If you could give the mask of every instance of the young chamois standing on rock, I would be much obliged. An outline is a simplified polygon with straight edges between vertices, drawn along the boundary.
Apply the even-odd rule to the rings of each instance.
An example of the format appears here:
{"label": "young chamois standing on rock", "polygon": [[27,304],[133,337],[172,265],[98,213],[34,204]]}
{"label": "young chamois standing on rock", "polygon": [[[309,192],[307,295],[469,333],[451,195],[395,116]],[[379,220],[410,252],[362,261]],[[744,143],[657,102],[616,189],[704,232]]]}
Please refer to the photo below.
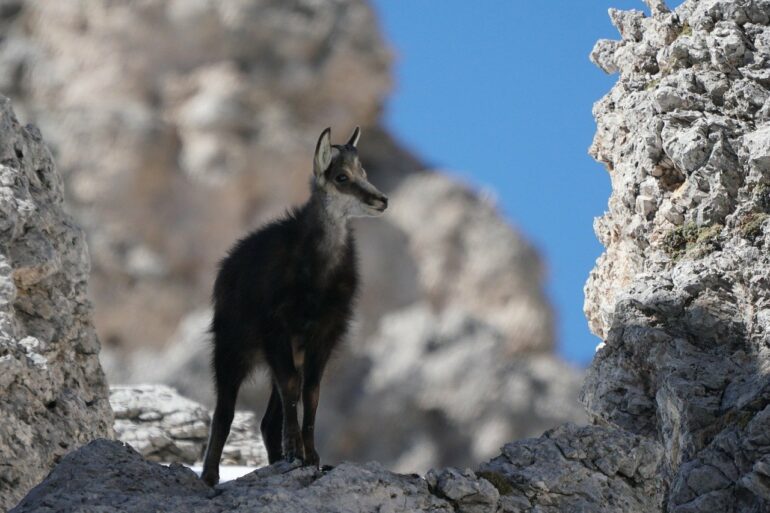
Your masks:
{"label": "young chamois standing on rock", "polygon": [[[330,145],[330,128],[323,131],[317,143],[313,165],[312,194],[306,203],[236,243],[222,263],[214,286],[213,347],[213,365],[217,398],[201,479],[211,486],[218,482],[220,457],[231,426],[237,396],[241,383],[260,361],[267,362],[272,378],[272,392],[260,427],[270,463],[298,458],[308,465],[319,466],[319,457],[314,446],[314,427],[321,377],[331,353],[345,333],[351,316],[358,281],[354,239],[348,219],[354,217],[379,215],[387,208],[387,197],[369,183],[356,151],[361,131],[357,126],[346,145]],[[303,408],[302,430],[298,424],[297,406],[301,397]]]}

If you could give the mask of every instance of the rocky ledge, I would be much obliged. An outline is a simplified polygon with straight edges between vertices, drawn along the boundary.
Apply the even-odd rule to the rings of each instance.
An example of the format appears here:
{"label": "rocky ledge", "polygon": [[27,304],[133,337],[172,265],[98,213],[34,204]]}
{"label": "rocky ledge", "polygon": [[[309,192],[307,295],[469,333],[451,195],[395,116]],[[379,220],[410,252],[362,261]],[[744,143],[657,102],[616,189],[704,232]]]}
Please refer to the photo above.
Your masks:
{"label": "rocky ledge", "polygon": [[282,463],[260,469],[237,480],[222,484],[213,489],[204,485],[192,470],[176,463],[168,467],[147,461],[131,447],[115,441],[97,440],[65,457],[44,482],[32,491],[11,513],[84,512],[141,512],[161,510],[165,512],[333,512],[413,512],[417,511],[472,513],[535,511],[544,513],[597,511],[626,513],[658,511],[662,505],[664,487],[659,471],[663,449],[653,441],[618,430],[567,424],[538,438],[505,445],[500,456],[485,464],[476,472],[451,468],[430,472],[425,476],[397,474],[386,470],[378,463],[357,464],[344,463],[328,471]]}

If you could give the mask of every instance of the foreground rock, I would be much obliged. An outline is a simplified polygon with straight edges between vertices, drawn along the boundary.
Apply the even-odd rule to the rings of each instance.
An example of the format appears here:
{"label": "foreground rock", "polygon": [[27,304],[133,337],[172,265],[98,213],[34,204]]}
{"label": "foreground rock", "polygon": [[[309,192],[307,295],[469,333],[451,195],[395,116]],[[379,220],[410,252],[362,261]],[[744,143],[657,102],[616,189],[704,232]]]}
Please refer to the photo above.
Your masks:
{"label": "foreground rock", "polygon": [[[110,400],[115,416],[115,434],[118,439],[129,444],[149,461],[168,463],[200,464],[207,441],[211,414],[204,406],[181,396],[169,387],[161,385],[138,385],[134,386],[110,386]],[[229,437],[223,451],[221,464],[259,467],[267,464],[267,456],[255,415],[250,412],[236,411]]]}
{"label": "foreground rock", "polygon": [[112,435],[112,418],[104,377],[98,360],[99,344],[91,320],[91,307],[86,297],[89,260],[82,232],[63,209],[62,184],[48,151],[35,127],[21,128],[7,99],[0,95],[0,417],[0,511],[10,507],[41,479],[62,456],[92,439]]}
{"label": "foreground rock", "polygon": [[344,463],[327,472],[282,463],[258,470],[240,479],[220,485],[213,493],[187,468],[180,466],[166,467],[145,461],[132,449],[117,442],[99,440],[67,456],[51,475],[14,509],[13,513],[122,512],[167,511],[234,512],[259,511],[288,513],[309,511],[358,513],[378,511],[485,513],[531,511],[570,513],[597,511],[605,513],[645,513],[658,510],[662,500],[661,478],[657,477],[663,449],[655,443],[621,431],[566,425],[540,438],[507,445],[499,457],[484,465],[478,473],[449,469],[429,472],[425,480],[415,475],[402,475],[386,471],[378,463],[360,464]]}
{"label": "foreground rock", "polygon": [[662,441],[665,448],[666,471],[670,478],[669,512],[770,511],[770,435],[770,109],[770,2],[763,0],[690,0],[671,13],[654,1],[656,14],[651,19],[636,11],[610,13],[623,41],[599,41],[591,58],[603,69],[621,72],[617,86],[594,107],[598,127],[591,154],[607,166],[614,185],[608,213],[596,222],[596,232],[607,248],[586,286],[586,312],[594,332],[606,341],[593,363],[583,389],[583,400],[592,418]]}
{"label": "foreground rock", "polygon": [[540,439],[524,440],[508,444],[502,448],[502,455],[481,466],[477,474],[497,484],[503,494],[501,501],[504,511],[535,511],[545,513],[562,513],[571,511],[645,513],[661,511],[665,496],[665,481],[661,475],[663,458],[663,448],[654,441],[620,430],[595,427],[578,427],[572,424],[567,424],[546,433]]}

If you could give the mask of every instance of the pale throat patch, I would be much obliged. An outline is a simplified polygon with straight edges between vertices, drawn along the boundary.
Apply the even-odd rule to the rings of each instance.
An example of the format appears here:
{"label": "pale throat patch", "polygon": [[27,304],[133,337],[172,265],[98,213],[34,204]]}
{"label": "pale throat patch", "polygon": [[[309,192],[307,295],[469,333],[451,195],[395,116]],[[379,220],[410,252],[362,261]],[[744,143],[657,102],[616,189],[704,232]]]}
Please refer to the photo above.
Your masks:
{"label": "pale throat patch", "polygon": [[318,214],[325,216],[322,224],[323,228],[323,237],[320,244],[319,250],[326,258],[328,272],[337,266],[345,253],[348,234],[348,223],[353,202],[358,203],[355,197],[339,193],[335,191],[326,191],[322,204],[322,212]]}

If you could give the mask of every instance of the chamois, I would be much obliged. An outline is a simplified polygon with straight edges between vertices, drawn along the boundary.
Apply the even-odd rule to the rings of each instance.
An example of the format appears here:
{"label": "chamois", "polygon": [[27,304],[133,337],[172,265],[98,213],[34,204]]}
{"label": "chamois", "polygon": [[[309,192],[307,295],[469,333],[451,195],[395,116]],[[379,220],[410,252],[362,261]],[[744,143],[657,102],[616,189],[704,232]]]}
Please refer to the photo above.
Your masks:
{"label": "chamois", "polygon": [[[315,151],[310,198],[305,204],[288,212],[283,218],[268,224],[237,242],[222,262],[214,284],[213,299],[214,313],[211,328],[213,335],[213,368],[217,398],[201,477],[210,487],[218,483],[220,457],[232,423],[237,395],[241,384],[259,362],[267,363],[272,380],[272,392],[260,427],[270,463],[298,458],[306,465],[320,465],[314,439],[314,426],[322,374],[332,351],[344,335],[351,317],[358,280],[354,238],[349,218],[380,215],[387,207],[388,198],[368,181],[356,151],[361,129],[356,127],[346,145],[330,145],[330,127],[321,132]],[[302,429],[300,433],[297,410],[300,397],[303,405]]]}

